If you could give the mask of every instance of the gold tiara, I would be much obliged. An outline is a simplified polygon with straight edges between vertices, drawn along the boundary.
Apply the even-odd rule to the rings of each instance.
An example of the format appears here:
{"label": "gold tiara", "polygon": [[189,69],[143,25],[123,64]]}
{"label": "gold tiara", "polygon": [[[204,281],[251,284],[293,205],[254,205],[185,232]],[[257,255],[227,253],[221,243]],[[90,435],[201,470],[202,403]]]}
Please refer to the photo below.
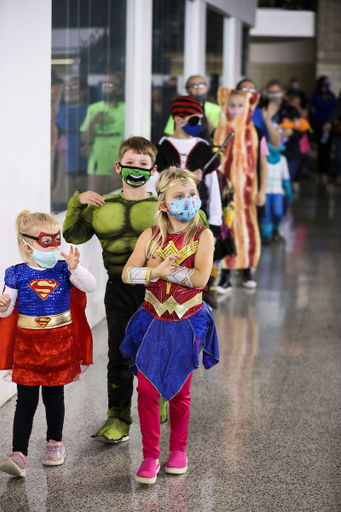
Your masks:
{"label": "gold tiara", "polygon": [[158,194],[159,195],[163,193],[172,187],[179,183],[180,183],[185,186],[187,185],[188,181],[190,181],[195,185],[196,185],[195,181],[191,178],[182,177],[180,178],[179,178],[170,183],[170,184],[159,191]]}

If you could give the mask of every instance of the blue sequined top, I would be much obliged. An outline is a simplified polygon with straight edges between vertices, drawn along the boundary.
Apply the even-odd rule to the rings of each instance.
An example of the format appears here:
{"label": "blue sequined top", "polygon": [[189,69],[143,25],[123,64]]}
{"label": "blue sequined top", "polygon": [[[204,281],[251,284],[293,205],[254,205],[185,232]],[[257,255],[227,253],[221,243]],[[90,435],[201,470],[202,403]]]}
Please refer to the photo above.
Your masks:
{"label": "blue sequined top", "polygon": [[69,279],[71,274],[65,261],[58,261],[54,268],[43,270],[36,270],[23,263],[18,265],[9,267],[5,273],[5,285],[18,291],[17,311],[21,314],[32,316],[42,316],[59,314],[68,311],[70,308],[71,292],[72,284]]}

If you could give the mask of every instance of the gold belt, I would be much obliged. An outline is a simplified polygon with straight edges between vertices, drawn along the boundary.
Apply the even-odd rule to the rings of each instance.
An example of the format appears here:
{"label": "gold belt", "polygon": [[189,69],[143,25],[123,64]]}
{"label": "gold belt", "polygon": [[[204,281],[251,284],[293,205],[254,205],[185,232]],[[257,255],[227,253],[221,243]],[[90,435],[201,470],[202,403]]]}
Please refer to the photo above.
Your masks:
{"label": "gold belt", "polygon": [[186,302],[182,304],[178,304],[175,299],[171,296],[163,303],[157,300],[155,296],[148,290],[146,290],[145,297],[145,301],[152,304],[158,316],[161,317],[164,313],[169,312],[171,315],[174,311],[180,319],[186,314],[188,310],[202,303],[202,293],[197,294],[196,296]]}
{"label": "gold belt", "polygon": [[70,309],[69,311],[59,314],[55,315],[43,316],[30,316],[19,314],[17,326],[24,329],[33,329],[37,330],[44,329],[51,329],[64,326],[72,323],[72,318]]}

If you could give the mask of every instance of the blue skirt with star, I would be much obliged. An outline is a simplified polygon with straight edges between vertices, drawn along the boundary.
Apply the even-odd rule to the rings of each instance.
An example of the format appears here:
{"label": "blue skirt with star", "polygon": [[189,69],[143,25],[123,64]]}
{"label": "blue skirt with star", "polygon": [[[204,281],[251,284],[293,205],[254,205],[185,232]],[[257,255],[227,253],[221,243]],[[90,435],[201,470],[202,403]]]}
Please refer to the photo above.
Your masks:
{"label": "blue skirt with star", "polygon": [[219,351],[217,335],[213,317],[208,305],[204,301],[200,310],[188,319],[173,322],[156,319],[141,306],[131,319],[127,327],[125,338],[120,346],[120,350],[125,358],[130,358],[130,368],[136,376],[139,371],[153,384],[163,398],[168,401],[178,393],[192,371],[199,367],[199,352],[203,353],[202,359],[205,368],[209,369],[219,362]]}

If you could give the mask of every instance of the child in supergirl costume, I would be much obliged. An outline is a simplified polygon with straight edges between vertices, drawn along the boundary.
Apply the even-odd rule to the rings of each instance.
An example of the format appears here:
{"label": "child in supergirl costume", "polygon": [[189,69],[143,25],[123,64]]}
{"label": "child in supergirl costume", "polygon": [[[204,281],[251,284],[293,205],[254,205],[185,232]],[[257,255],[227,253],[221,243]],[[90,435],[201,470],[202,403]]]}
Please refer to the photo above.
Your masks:
{"label": "child in supergirl costume", "polygon": [[[60,225],[52,215],[23,211],[17,216],[16,227],[19,250],[24,263],[7,268],[5,275],[5,285],[4,292],[0,297],[0,370],[9,370],[5,377],[12,374],[12,380],[17,383],[17,401],[13,429],[13,452],[0,466],[0,470],[15,476],[25,476],[26,459],[34,415],[39,401],[39,387],[42,386],[42,396],[46,411],[47,426],[46,453],[43,464],[48,466],[61,465],[64,461],[65,449],[62,442],[62,433],[65,409],[64,402],[64,385],[79,379],[79,375],[92,361],[92,339],[91,332],[84,313],[86,302],[85,292],[93,292],[96,287],[96,281],[90,272],[79,264],[79,251],[71,247],[69,255],[60,251],[61,238]],[[66,261],[59,261],[59,255],[64,257]]]}
{"label": "child in supergirl costume", "polygon": [[210,230],[198,225],[198,211],[201,204],[196,186],[198,179],[188,171],[180,168],[163,171],[155,185],[158,194],[159,214],[158,225],[148,229],[142,233],[123,271],[122,277],[125,282],[131,284],[144,283],[146,287],[144,303],[129,322],[125,338],[120,347],[124,357],[130,357],[130,366],[138,381],[138,408],[142,438],[144,460],[135,478],[138,483],[154,484],[160,467],[159,458],[160,423],[158,402],[160,395],[169,402],[169,412],[171,432],[170,441],[170,455],[164,471],[173,474],[183,474],[187,469],[186,446],[190,408],[190,386],[193,370],[199,366],[199,352],[203,349],[203,364],[207,370],[219,362],[218,340],[213,318],[210,309],[202,299],[202,291],[210,276],[213,261],[214,239]]}

